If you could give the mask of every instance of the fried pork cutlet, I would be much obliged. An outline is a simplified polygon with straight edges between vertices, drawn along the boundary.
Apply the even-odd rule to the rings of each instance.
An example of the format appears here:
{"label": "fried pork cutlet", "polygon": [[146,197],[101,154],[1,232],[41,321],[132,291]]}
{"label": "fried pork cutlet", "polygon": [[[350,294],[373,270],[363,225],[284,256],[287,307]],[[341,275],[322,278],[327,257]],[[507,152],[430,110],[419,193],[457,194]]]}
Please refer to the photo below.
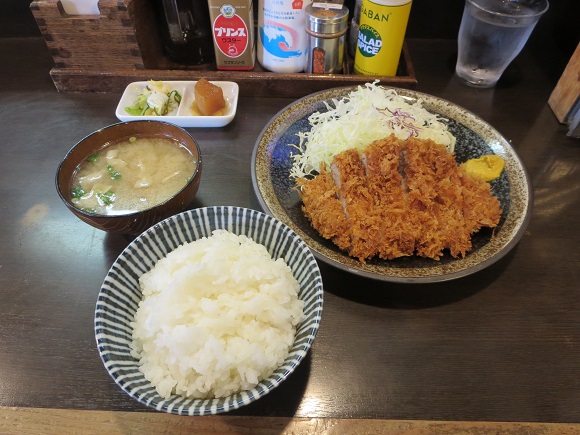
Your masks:
{"label": "fried pork cutlet", "polygon": [[313,226],[322,236],[333,241],[338,247],[361,261],[377,256],[386,260],[414,254],[438,260],[446,249],[454,257],[464,256],[471,248],[471,235],[484,227],[494,228],[499,222],[501,211],[499,201],[491,195],[489,184],[470,176],[442,146],[432,141],[412,138],[403,141],[391,136],[371,143],[361,154],[355,150],[344,151],[335,157],[329,170],[321,168],[320,174],[312,179],[298,179],[298,191],[303,202],[303,210]]}
{"label": "fried pork cutlet", "polygon": [[312,180],[302,179],[297,179],[298,190],[302,198],[304,210],[308,210],[307,215],[312,225],[324,238],[332,240],[340,249],[348,251],[350,247],[349,224],[348,220],[344,212],[342,203],[339,197],[339,190],[334,183],[331,173],[322,167],[318,176]]}

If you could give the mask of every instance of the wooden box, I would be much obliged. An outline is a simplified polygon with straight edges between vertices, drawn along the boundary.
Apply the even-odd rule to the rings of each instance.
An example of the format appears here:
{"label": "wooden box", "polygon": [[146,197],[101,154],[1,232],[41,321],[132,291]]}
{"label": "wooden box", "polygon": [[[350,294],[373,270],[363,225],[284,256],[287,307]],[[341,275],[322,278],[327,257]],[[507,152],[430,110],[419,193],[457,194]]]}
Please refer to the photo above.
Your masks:
{"label": "wooden box", "polygon": [[187,66],[177,64],[168,59],[163,52],[151,3],[147,0],[98,0],[100,15],[67,15],[59,0],[34,0],[30,6],[39,28],[53,57],[55,65],[49,73],[59,92],[122,92],[130,82],[153,79],[158,80],[196,80],[202,77],[212,80],[234,81],[238,83],[241,96],[264,96],[301,97],[317,91],[333,87],[356,85],[378,80],[384,85],[406,88],[414,88],[417,82],[407,46],[404,45],[397,75],[376,77],[353,74],[352,59],[346,55],[343,74],[273,73],[265,70],[257,63],[252,71],[218,71],[214,64]]}
{"label": "wooden box", "polygon": [[146,1],[134,0],[98,0],[100,15],[68,15],[59,0],[35,0],[29,5],[54,60],[56,69],[115,70],[157,68],[157,60],[162,54],[161,44],[156,36],[155,18],[152,9]]}

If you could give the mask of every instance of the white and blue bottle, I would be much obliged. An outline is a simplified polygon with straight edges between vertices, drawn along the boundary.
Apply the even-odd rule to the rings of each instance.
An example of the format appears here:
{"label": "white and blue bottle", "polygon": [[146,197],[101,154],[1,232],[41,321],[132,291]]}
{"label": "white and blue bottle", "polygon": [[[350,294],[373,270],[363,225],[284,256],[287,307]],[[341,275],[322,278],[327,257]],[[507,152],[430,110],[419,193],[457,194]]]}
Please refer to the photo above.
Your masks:
{"label": "white and blue bottle", "polygon": [[307,60],[308,38],[305,27],[306,18],[305,9],[307,5],[311,4],[313,0],[259,0],[258,22],[257,55],[259,63],[266,69],[274,72],[289,73],[301,72],[305,70]]}

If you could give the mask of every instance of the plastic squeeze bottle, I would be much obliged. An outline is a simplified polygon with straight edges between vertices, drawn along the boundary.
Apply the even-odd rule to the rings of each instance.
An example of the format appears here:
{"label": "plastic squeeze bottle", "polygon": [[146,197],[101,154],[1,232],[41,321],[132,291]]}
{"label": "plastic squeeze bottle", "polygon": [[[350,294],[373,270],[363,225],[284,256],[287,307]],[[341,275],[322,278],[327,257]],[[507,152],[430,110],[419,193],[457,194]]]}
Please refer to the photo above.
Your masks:
{"label": "plastic squeeze bottle", "polygon": [[305,8],[313,2],[309,0],[259,0],[258,21],[257,55],[259,63],[266,69],[274,72],[287,73],[301,72],[305,70],[307,59],[308,37],[305,26],[306,22]]}

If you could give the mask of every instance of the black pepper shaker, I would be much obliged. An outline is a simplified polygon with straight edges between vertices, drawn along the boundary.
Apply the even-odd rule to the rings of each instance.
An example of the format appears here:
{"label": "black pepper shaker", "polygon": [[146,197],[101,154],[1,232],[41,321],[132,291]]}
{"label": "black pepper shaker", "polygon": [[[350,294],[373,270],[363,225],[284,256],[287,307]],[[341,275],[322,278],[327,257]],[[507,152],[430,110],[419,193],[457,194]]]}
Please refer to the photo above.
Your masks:
{"label": "black pepper shaker", "polygon": [[309,40],[308,56],[306,72],[317,74],[338,73],[342,72],[345,47],[345,37],[348,25],[348,8],[341,4],[327,3],[316,3],[316,2],[306,7],[306,30]]}

